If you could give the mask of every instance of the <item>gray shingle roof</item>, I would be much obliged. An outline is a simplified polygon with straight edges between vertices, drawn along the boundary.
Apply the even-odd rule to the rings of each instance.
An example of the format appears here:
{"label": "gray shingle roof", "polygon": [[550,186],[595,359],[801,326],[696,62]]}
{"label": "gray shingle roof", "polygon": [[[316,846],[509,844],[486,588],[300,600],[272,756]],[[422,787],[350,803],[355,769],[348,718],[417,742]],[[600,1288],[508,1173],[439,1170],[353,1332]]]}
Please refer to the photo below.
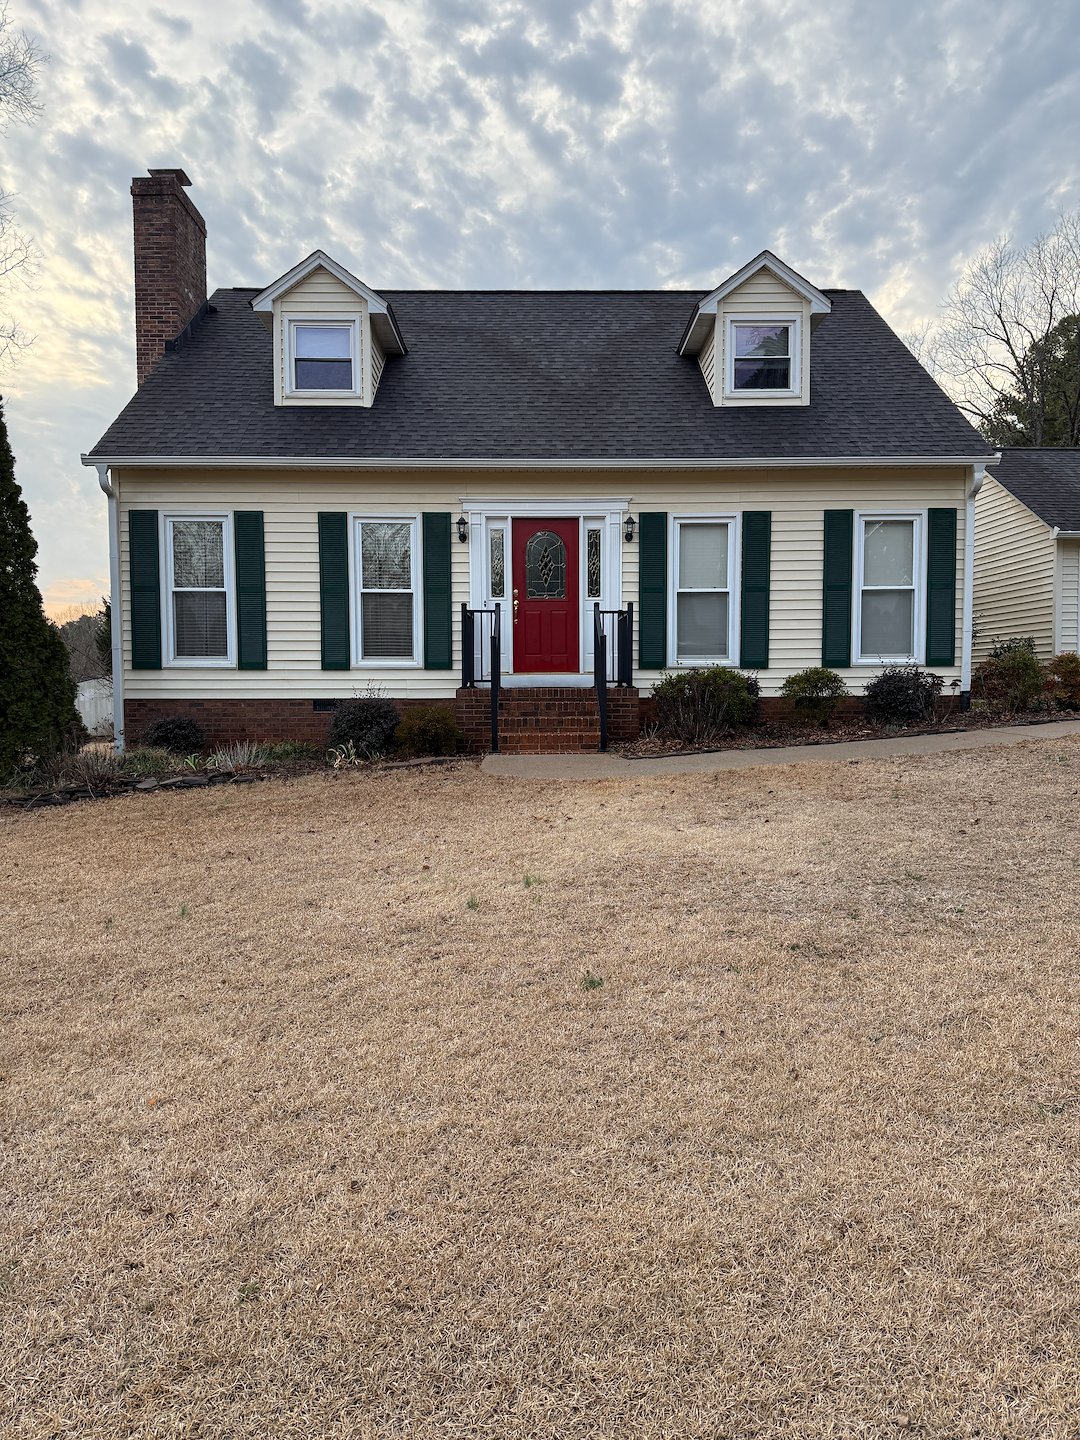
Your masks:
{"label": "gray shingle roof", "polygon": [[989,473],[1048,525],[1064,531],[1080,533],[1080,449],[1026,448],[1003,449],[1000,463],[990,468]]}
{"label": "gray shingle roof", "polygon": [[714,459],[891,456],[980,456],[990,450],[859,291],[829,291],[833,309],[813,333],[810,407],[713,407],[695,359],[675,354],[689,313],[705,292],[381,292],[392,305],[410,353],[387,361],[373,407],[280,407],[273,404],[272,336],[249,302],[255,290],[221,290],[182,346],[167,355],[95,447],[91,458],[243,456],[445,460]]}

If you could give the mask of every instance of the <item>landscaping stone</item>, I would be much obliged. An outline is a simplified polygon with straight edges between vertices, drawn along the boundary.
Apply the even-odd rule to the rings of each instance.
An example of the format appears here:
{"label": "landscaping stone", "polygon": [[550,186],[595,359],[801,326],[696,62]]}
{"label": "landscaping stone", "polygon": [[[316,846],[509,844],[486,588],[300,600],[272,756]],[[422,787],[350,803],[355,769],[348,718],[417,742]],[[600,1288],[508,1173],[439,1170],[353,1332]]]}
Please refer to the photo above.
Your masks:
{"label": "landscaping stone", "polygon": [[160,788],[160,782],[154,778],[147,778],[137,782],[133,788],[138,791],[151,791]]}

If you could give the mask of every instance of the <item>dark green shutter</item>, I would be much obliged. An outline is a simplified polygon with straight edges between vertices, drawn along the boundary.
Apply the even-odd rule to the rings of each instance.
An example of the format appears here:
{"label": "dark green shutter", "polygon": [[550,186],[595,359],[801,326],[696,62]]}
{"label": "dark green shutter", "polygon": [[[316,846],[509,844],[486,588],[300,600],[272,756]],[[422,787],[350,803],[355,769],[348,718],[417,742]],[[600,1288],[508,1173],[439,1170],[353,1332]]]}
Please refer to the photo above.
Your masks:
{"label": "dark green shutter", "polygon": [[666,512],[645,512],[639,516],[639,626],[638,656],[640,669],[659,670],[666,666],[667,616],[667,548],[668,516]]}
{"label": "dark green shutter", "polygon": [[131,598],[131,668],[144,670],[161,668],[161,599],[158,528],[158,512],[151,510],[133,510],[128,513],[129,571]]}
{"label": "dark green shutter", "polygon": [[826,510],[824,514],[824,567],[822,665],[832,668],[845,668],[851,664],[851,620],[854,511],[848,510]]}
{"label": "dark green shutter", "polygon": [[769,618],[771,551],[771,512],[743,512],[742,523],[741,617],[740,665],[744,668],[767,669],[769,661]]}
{"label": "dark green shutter", "polygon": [[266,600],[263,512],[234,512],[234,546],[235,550],[238,659],[238,669],[259,670],[267,668]]}
{"label": "dark green shutter", "polygon": [[347,516],[345,512],[319,512],[318,517],[322,670],[349,670],[351,661]]}
{"label": "dark green shutter", "polygon": [[422,516],[422,541],[424,625],[424,667],[430,670],[448,670],[452,668],[451,557],[451,514],[447,512],[424,512]]}
{"label": "dark green shutter", "polygon": [[952,666],[955,662],[956,602],[956,563],[957,513],[955,509],[931,508],[928,512],[926,665]]}

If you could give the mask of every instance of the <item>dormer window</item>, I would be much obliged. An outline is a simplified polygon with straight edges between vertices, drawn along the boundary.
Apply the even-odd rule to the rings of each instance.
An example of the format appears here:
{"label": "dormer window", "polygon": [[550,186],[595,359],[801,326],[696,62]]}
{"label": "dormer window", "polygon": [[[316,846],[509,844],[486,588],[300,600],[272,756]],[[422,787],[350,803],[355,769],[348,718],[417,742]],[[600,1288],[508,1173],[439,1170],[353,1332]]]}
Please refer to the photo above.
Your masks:
{"label": "dormer window", "polygon": [[324,394],[359,395],[360,357],[360,322],[358,318],[338,321],[288,319],[288,393],[303,395]]}
{"label": "dormer window", "polygon": [[729,320],[727,352],[729,357],[727,384],[728,393],[791,395],[798,392],[798,320],[794,318],[770,319]]}

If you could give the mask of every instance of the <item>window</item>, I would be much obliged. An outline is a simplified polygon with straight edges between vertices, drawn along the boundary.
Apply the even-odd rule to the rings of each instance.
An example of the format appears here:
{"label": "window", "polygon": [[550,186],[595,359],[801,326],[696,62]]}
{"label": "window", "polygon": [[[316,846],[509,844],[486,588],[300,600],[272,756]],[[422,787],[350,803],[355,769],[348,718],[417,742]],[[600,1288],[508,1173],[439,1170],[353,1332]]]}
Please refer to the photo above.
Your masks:
{"label": "window", "polygon": [[586,595],[589,600],[599,600],[602,596],[601,574],[602,531],[599,527],[588,526],[586,530]]}
{"label": "window", "polygon": [[674,520],[674,653],[677,663],[697,664],[730,661],[733,617],[732,581],[734,566],[734,519],[695,518]]}
{"label": "window", "polygon": [[728,393],[769,393],[792,394],[796,392],[798,381],[797,346],[798,322],[792,318],[728,322]]}
{"label": "window", "polygon": [[171,663],[232,663],[232,602],[230,523],[228,516],[168,516],[165,524],[168,634],[167,652]]}
{"label": "window", "polygon": [[871,663],[918,660],[921,617],[922,517],[915,515],[866,514],[858,516],[856,567],[858,592],[854,609],[856,633],[854,651],[860,662]]}
{"label": "window", "polygon": [[289,321],[289,377],[287,389],[289,393],[339,393],[354,395],[359,393],[359,319],[343,321]]}
{"label": "window", "polygon": [[418,629],[417,524],[415,519],[375,519],[361,518],[356,521],[356,566],[358,589],[357,653],[360,661],[415,662]]}

